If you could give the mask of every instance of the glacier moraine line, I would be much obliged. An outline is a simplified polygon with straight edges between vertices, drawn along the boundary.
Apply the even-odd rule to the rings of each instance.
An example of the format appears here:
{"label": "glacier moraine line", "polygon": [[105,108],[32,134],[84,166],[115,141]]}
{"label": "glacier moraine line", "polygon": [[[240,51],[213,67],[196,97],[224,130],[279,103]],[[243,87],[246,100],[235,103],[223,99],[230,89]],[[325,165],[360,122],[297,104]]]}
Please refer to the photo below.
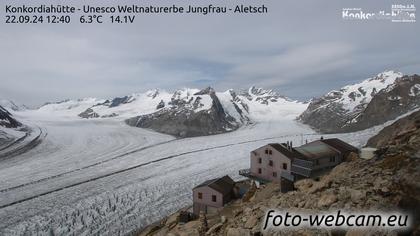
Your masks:
{"label": "glacier moraine line", "polygon": [[[311,133],[309,134],[287,135],[251,140],[228,144],[211,147],[203,149],[195,150],[172,155],[162,158],[143,163],[127,168],[115,171],[89,179],[82,181],[77,182],[73,184],[55,189],[39,194],[29,197],[16,201],[0,206],[0,210],[1,209],[34,199],[53,193],[66,189],[81,185],[87,183],[94,181],[114,175],[126,172],[135,169],[149,165],[163,161],[190,154],[195,153],[211,150],[232,146],[261,141],[273,139],[304,135],[308,136],[311,135],[320,135],[316,133]],[[19,186],[16,186],[6,189],[1,190],[4,192],[10,191],[13,189],[19,188]],[[41,182],[43,181],[38,182],[32,182],[25,184],[21,187]],[[45,181],[54,178],[50,177],[42,180]]]}

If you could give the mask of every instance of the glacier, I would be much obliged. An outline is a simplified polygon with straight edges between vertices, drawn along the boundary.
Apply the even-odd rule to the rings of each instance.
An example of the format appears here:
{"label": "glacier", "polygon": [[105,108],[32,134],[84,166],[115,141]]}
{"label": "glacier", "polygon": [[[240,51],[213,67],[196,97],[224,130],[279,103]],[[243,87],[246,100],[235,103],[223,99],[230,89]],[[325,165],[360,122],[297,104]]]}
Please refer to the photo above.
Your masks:
{"label": "glacier", "polygon": [[[284,98],[271,99],[268,91],[263,92],[265,99],[258,95],[258,89],[254,88],[247,103],[253,112],[248,114],[253,121],[232,132],[216,135],[177,139],[171,136],[140,128],[129,127],[118,117],[99,119],[83,119],[77,116],[79,112],[105,100],[91,98],[46,105],[36,110],[27,110],[14,112],[14,116],[24,123],[36,127],[40,127],[43,133],[42,142],[27,152],[10,158],[0,159],[0,235],[123,235],[132,233],[167,215],[192,204],[191,194],[193,186],[206,180],[228,174],[236,180],[243,178],[237,174],[239,169],[249,168],[249,151],[270,142],[281,142],[292,141],[297,145],[320,138],[321,134],[315,132],[295,119],[306,108],[307,104],[292,102]],[[323,137],[338,137],[359,147],[365,144],[368,138],[380,130],[381,125],[373,128],[355,133],[330,135]],[[128,103],[127,107],[121,106],[121,113],[131,115],[133,110],[127,109],[135,103]],[[217,95],[225,101],[231,100],[230,91]],[[234,107],[224,102],[224,109],[233,112]],[[154,103],[144,109],[156,109]]]}

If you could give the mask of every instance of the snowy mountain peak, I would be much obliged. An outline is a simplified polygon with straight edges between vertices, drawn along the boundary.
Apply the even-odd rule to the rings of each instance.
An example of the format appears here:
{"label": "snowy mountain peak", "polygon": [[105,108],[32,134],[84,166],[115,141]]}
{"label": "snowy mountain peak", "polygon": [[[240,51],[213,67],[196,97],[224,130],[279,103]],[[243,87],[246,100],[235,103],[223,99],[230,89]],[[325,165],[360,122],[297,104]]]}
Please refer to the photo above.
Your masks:
{"label": "snowy mountain peak", "polygon": [[0,106],[1,106],[6,109],[13,111],[22,111],[28,109],[25,105],[22,104],[21,106],[19,103],[19,105],[14,102],[10,100],[4,99],[0,99]]}
{"label": "snowy mountain peak", "polygon": [[359,111],[365,107],[365,105],[369,103],[374,95],[378,93],[381,90],[394,83],[396,79],[403,76],[402,73],[389,70],[391,71],[385,71],[381,73],[374,77],[366,79],[359,83],[342,87],[339,91],[335,90],[331,91],[320,99],[329,100],[342,104],[343,109],[350,113]]}
{"label": "snowy mountain peak", "polygon": [[266,90],[262,88],[254,87],[256,86],[251,86],[248,90],[248,94],[252,96],[278,96],[277,93],[272,90]]}
{"label": "snowy mountain peak", "polygon": [[150,90],[146,92],[146,94],[147,96],[152,98],[152,99],[156,98],[159,94],[160,90],[159,92],[159,89],[152,89],[154,90]]}
{"label": "snowy mountain peak", "polygon": [[403,114],[419,106],[420,102],[416,90],[420,80],[419,75],[404,75],[400,72],[389,70],[355,84],[345,86],[338,90],[333,90],[323,96],[312,101],[305,112],[299,117],[303,122],[312,126],[324,132],[333,132],[352,131],[369,127],[373,124],[379,124]]}
{"label": "snowy mountain peak", "polygon": [[203,95],[208,94],[206,95],[214,94],[215,92],[215,90],[211,87],[210,86],[206,88],[201,90],[193,95]]}
{"label": "snowy mountain peak", "polygon": [[394,71],[395,70],[389,70],[380,73],[376,76],[375,77],[370,79],[371,80],[380,80],[382,82],[386,82],[388,80],[395,80],[395,79],[403,76],[403,73]]}

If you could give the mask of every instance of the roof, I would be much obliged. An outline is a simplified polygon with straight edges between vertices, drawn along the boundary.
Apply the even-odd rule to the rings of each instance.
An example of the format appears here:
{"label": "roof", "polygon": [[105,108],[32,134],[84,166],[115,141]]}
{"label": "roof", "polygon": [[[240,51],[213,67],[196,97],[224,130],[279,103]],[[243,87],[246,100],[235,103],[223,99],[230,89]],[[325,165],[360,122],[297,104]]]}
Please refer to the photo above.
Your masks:
{"label": "roof", "polygon": [[296,158],[302,158],[302,155],[293,148],[289,149],[286,146],[286,144],[273,143],[269,143],[271,144],[267,144],[276,150],[283,154],[287,157],[291,159]]}
{"label": "roof", "polygon": [[229,194],[232,190],[234,186],[235,182],[227,175],[220,178],[216,178],[214,179],[208,180],[200,184],[193,188],[194,189],[201,187],[205,187],[206,186],[211,188],[224,195],[227,194]]}
{"label": "roof", "polygon": [[325,143],[320,140],[317,140],[301,146],[296,148],[295,149],[302,154],[305,158],[306,159],[315,159],[334,156],[340,153],[335,149],[329,145]]}
{"label": "roof", "polygon": [[342,153],[351,152],[358,152],[359,150],[355,147],[337,138],[333,138],[331,139],[327,139],[319,140],[324,143],[334,148]]}

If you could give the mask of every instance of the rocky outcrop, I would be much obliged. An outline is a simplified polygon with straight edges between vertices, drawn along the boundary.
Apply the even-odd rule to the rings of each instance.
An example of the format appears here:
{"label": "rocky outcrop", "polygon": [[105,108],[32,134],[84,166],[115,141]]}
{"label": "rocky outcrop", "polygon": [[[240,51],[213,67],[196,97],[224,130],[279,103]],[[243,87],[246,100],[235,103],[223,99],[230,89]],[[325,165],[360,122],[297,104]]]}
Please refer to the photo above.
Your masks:
{"label": "rocky outcrop", "polygon": [[420,76],[416,75],[408,76],[404,76],[400,73],[389,71],[380,74],[373,78],[364,81],[358,84],[346,86],[339,90],[330,92],[322,97],[312,100],[306,111],[299,116],[299,120],[322,132],[327,133],[352,132],[365,129],[377,125],[384,123],[408,112],[420,107]]}
{"label": "rocky outcrop", "polygon": [[399,147],[403,146],[405,151],[415,150],[420,147],[420,111],[416,111],[410,115],[400,119],[389,126],[380,131],[379,133],[368,140],[367,146],[371,147],[380,148],[392,148]]}
{"label": "rocky outcrop", "polygon": [[[267,209],[288,209],[292,211],[300,211],[311,213],[336,210],[347,211],[388,211],[396,210],[409,212],[418,217],[420,205],[420,159],[407,156],[397,156],[385,154],[374,160],[367,160],[359,159],[339,165],[329,174],[317,181],[311,180],[301,180],[306,183],[296,182],[296,191],[282,194],[277,190],[278,186],[274,184],[269,184],[258,190],[253,198],[248,202],[235,202],[223,209],[220,214],[208,215],[209,229],[205,235],[262,235],[303,235],[331,235],[333,231],[326,229],[293,229],[282,231],[271,231],[261,232],[261,226]],[[167,235],[184,235],[188,232],[199,229],[200,224],[198,219],[185,225],[178,224],[172,225],[170,230],[165,224],[156,228],[154,233],[141,235],[163,235],[162,231]],[[419,229],[419,222],[415,221],[414,226],[411,230],[411,235],[416,235]],[[351,230],[342,232],[342,235],[354,235],[356,231]],[[374,235],[383,235],[387,232],[373,230]],[[222,221],[223,215],[228,220]],[[367,232],[363,231],[358,234],[359,235]],[[391,236],[394,232],[388,232]],[[201,235],[197,233],[192,235]]]}
{"label": "rocky outcrop", "polygon": [[98,113],[94,112],[93,109],[89,108],[88,109],[78,115],[79,117],[88,119],[91,118],[96,118],[100,117]]}
{"label": "rocky outcrop", "polygon": [[123,97],[119,97],[115,98],[110,102],[109,106],[110,108],[120,106],[118,105],[129,103],[131,98],[129,96],[125,96]]}
{"label": "rocky outcrop", "polygon": [[156,107],[157,110],[165,107],[165,103],[162,99]]}
{"label": "rocky outcrop", "polygon": [[133,126],[152,129],[158,132],[169,134],[178,137],[189,137],[216,134],[232,131],[238,128],[239,125],[234,118],[227,114],[212,88],[207,88],[200,91],[187,97],[188,98],[182,97],[180,93],[174,93],[174,94],[168,107],[163,108],[151,114],[131,118],[126,120],[126,124]]}
{"label": "rocky outcrop", "polygon": [[416,89],[420,84],[420,75],[414,75],[412,76],[404,76],[396,80],[395,83],[380,91],[373,97],[371,101],[355,120],[348,123],[344,126],[344,130],[348,131],[361,130],[395,119],[400,116],[416,109],[420,107],[420,92]]}
{"label": "rocky outcrop", "polygon": [[11,113],[1,106],[0,107],[0,126],[7,128],[16,128],[22,126],[22,124],[14,118],[13,117]]}

